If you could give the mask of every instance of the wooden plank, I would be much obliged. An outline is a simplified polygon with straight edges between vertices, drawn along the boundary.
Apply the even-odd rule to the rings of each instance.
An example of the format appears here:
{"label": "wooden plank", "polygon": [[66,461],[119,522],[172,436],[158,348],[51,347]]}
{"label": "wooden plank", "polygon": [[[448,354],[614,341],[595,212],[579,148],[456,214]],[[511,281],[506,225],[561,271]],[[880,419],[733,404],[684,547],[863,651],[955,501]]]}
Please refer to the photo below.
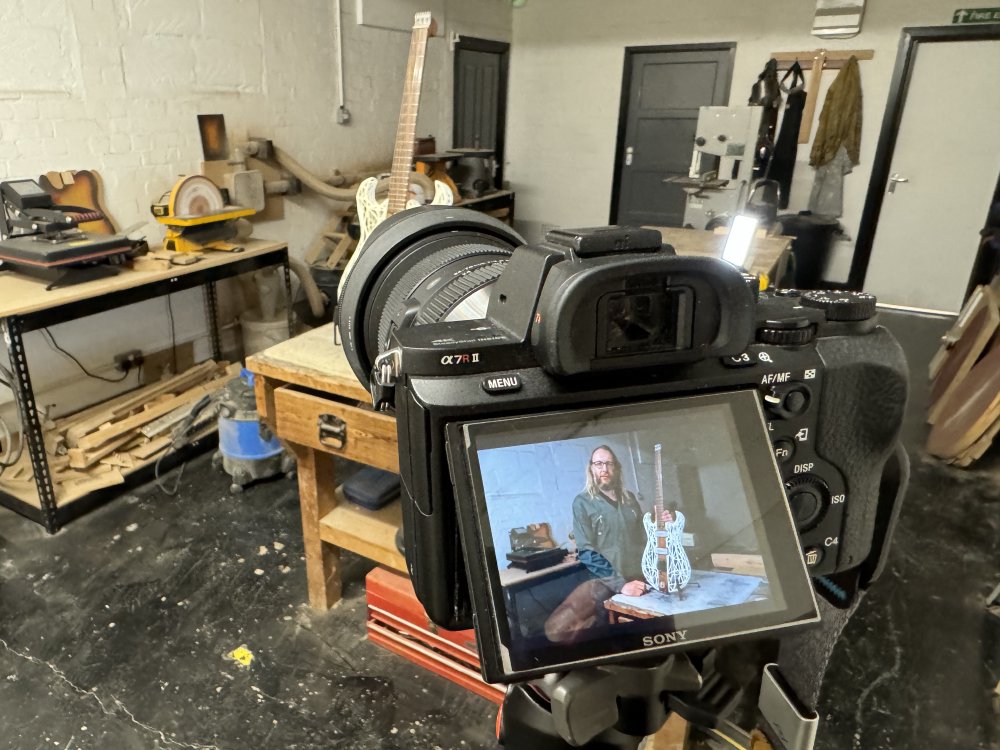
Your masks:
{"label": "wooden plank", "polygon": [[396,535],[402,524],[401,502],[397,499],[375,512],[348,502],[338,487],[336,497],[339,505],[320,519],[322,540],[376,561],[383,565],[403,573],[407,572],[405,558],[399,552],[395,544]]}
{"label": "wooden plank", "polygon": [[810,55],[811,63],[811,71],[809,77],[809,82],[806,89],[807,97],[803,110],[798,141],[799,144],[805,144],[810,141],[814,117],[817,106],[823,71],[827,58],[826,54],[822,52],[818,55]]}
{"label": "wooden plank", "polygon": [[713,553],[711,557],[712,563],[716,568],[741,575],[760,576],[766,577],[766,569],[761,555],[737,554]]}
{"label": "wooden plank", "polygon": [[131,455],[141,460],[147,459],[171,445],[172,440],[170,436],[163,436],[153,440],[130,451]]}
{"label": "wooden plank", "polygon": [[[289,442],[309,447],[382,469],[398,473],[399,461],[395,419],[384,414],[352,406],[327,398],[292,390],[287,386],[275,391],[275,409],[278,437]],[[327,416],[342,419],[346,424],[346,437],[341,448],[333,440],[320,438],[320,420]]]}
{"label": "wooden plank", "polygon": [[114,452],[135,437],[131,434],[126,434],[110,442],[98,449],[88,452],[81,448],[70,448],[68,453],[69,455],[69,466],[75,469],[85,469],[97,463],[102,459]]}
{"label": "wooden plank", "polygon": [[647,750],[685,750],[690,728],[687,722],[678,713],[671,713],[664,725],[657,733],[650,738]]}
{"label": "wooden plank", "polygon": [[225,383],[225,379],[221,378],[208,384],[191,389],[167,401],[155,405],[133,416],[116,422],[110,428],[91,433],[78,441],[78,447],[89,450],[99,447],[120,436],[130,433],[157,418],[172,411],[185,404],[193,404],[203,396],[219,390]]}
{"label": "wooden plank", "polygon": [[341,345],[334,340],[334,324],[331,323],[275,345],[247,359],[247,368],[253,373],[286,383],[290,383],[364,402],[370,403],[371,397],[366,386],[359,382],[348,362]]}
{"label": "wooden plank", "polygon": [[79,440],[86,435],[98,429],[103,425],[114,420],[114,413],[110,408],[97,413],[85,420],[80,421],[66,431],[66,438],[67,442],[72,449],[78,447]]}
{"label": "wooden plank", "polygon": [[47,281],[11,272],[0,273],[0,318],[26,314],[99,297],[109,293],[138,287],[202,271],[208,268],[222,267],[275,251],[287,248],[287,243],[256,239],[244,242],[244,251],[236,254],[222,252],[206,254],[200,262],[190,267],[173,266],[166,270],[141,270],[125,268],[113,277],[47,290]]}
{"label": "wooden plank", "polygon": [[[679,228],[649,226],[660,231],[664,242],[672,246],[678,255],[687,256],[721,258],[728,233],[717,234],[711,231]],[[749,272],[759,275],[766,275],[776,282],[791,250],[792,238],[784,236],[755,236],[746,263]]]}
{"label": "wooden plank", "polygon": [[221,365],[210,359],[166,380],[149,385],[133,393],[131,397],[115,405],[111,410],[116,417],[120,417],[135,409],[140,407],[162,394],[169,393],[178,393],[187,389],[208,379],[219,370]]}

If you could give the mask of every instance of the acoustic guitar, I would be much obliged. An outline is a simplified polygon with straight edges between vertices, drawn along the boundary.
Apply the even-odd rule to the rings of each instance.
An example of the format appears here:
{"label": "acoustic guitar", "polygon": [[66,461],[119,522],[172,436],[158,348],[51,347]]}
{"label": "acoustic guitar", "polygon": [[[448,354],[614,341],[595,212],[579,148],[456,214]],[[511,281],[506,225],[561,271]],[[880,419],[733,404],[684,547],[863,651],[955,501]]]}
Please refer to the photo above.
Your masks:
{"label": "acoustic guitar", "polygon": [[[437,27],[429,12],[422,12],[415,15],[411,36],[411,41],[401,108],[396,137],[387,199],[380,201],[375,197],[379,180],[372,176],[361,183],[357,193],[357,203],[360,228],[360,239],[353,257],[357,257],[368,237],[377,225],[389,217],[403,210],[420,205],[419,201],[410,198],[410,176],[413,168],[416,125],[427,44],[429,37],[434,35]],[[434,197],[431,203],[435,205],[454,205],[454,195],[449,187],[440,181],[436,181]]]}

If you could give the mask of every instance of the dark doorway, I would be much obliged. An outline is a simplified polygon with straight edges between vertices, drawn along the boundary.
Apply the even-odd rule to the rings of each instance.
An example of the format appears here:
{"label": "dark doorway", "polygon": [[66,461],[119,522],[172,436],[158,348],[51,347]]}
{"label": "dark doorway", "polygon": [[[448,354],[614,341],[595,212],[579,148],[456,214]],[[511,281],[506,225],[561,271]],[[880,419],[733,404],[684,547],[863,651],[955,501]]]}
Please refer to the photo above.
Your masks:
{"label": "dark doorway", "polygon": [[677,185],[664,183],[665,178],[688,174],[700,106],[725,106],[729,101],[735,43],[626,48],[610,217],[611,223],[681,227],[685,208],[685,192]]}
{"label": "dark doorway", "polygon": [[503,179],[508,65],[510,44],[506,43],[462,36],[455,46],[453,138],[453,148],[470,148],[493,149],[497,167],[493,186],[500,189]]}

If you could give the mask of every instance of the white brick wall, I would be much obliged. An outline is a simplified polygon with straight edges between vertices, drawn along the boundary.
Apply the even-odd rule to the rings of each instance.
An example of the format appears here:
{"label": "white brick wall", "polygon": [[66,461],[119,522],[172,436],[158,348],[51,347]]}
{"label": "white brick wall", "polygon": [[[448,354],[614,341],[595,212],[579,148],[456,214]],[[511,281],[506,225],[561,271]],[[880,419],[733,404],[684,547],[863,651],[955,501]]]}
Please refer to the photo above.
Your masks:
{"label": "white brick wall", "polygon": [[[5,53],[0,71],[0,178],[33,177],[50,170],[97,169],[104,179],[106,205],[121,227],[146,219],[149,238],[162,238],[162,229],[150,219],[149,205],[182,174],[196,172],[201,159],[196,114],[224,113],[231,144],[239,144],[248,134],[267,135],[320,175],[389,164],[402,90],[409,34],[357,25],[354,0],[343,0],[346,96],[352,119],[350,126],[337,126],[337,62],[334,0],[6,0],[0,4],[0,47]],[[508,0],[445,0],[440,37],[430,40],[418,133],[436,135],[440,149],[451,145],[452,59],[446,39],[449,31],[496,39],[510,39],[511,13]],[[135,348],[151,351],[167,347],[171,338],[163,300],[57,327],[58,341],[96,371],[110,365],[113,354]],[[115,388],[85,378],[64,358],[50,351],[37,334],[28,335],[33,377],[41,403],[57,403],[61,412],[108,394]],[[256,236],[288,240],[293,253],[301,254],[324,222],[330,204],[308,194],[285,200],[285,221],[256,225]],[[198,339],[205,350],[200,294],[196,291],[175,295],[178,340]],[[413,5],[413,11],[422,10],[419,0],[390,0]],[[0,389],[0,406],[10,401],[8,392]]]}

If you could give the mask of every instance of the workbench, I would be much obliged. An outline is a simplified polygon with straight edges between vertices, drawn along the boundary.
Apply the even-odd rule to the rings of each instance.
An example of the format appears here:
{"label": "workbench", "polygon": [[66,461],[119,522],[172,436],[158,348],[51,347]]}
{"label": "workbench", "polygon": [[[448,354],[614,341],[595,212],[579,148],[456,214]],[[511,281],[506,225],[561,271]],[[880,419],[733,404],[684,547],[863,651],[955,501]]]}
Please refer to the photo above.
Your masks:
{"label": "workbench", "polygon": [[401,506],[398,498],[378,511],[371,511],[346,501],[337,485],[336,458],[340,458],[398,473],[399,469],[395,418],[370,409],[370,394],[358,381],[348,363],[341,346],[334,341],[334,325],[330,323],[247,358],[246,368],[254,373],[258,412],[275,433],[296,455],[309,601],[315,609],[328,609],[341,598],[340,550],[349,550],[399,572],[407,573],[405,560],[396,547],[395,540],[402,523]]}
{"label": "workbench", "polygon": [[[745,266],[747,270],[759,276],[766,275],[772,285],[777,285],[786,274],[793,238],[785,236],[756,236],[749,252]],[[652,227],[647,227],[661,232],[663,242],[673,246],[677,255],[721,258],[728,234],[704,230],[669,227]]]}
{"label": "workbench", "polygon": [[[117,275],[48,290],[47,282],[9,270],[0,271],[0,324],[14,378],[14,395],[24,420],[22,431],[34,478],[33,483],[18,487],[0,480],[0,503],[44,526],[52,534],[63,524],[120,494],[120,487],[91,492],[55,487],[50,470],[23,338],[25,333],[196,287],[203,287],[205,308],[214,359],[221,359],[221,346],[217,315],[216,282],[266,267],[283,266],[287,296],[291,300],[287,244],[278,242],[251,239],[240,253],[207,253],[191,265],[174,265],[142,259],[133,267],[123,267]],[[156,460],[151,459],[129,470],[127,478],[137,481],[147,479]],[[187,454],[200,447],[193,444]]]}

